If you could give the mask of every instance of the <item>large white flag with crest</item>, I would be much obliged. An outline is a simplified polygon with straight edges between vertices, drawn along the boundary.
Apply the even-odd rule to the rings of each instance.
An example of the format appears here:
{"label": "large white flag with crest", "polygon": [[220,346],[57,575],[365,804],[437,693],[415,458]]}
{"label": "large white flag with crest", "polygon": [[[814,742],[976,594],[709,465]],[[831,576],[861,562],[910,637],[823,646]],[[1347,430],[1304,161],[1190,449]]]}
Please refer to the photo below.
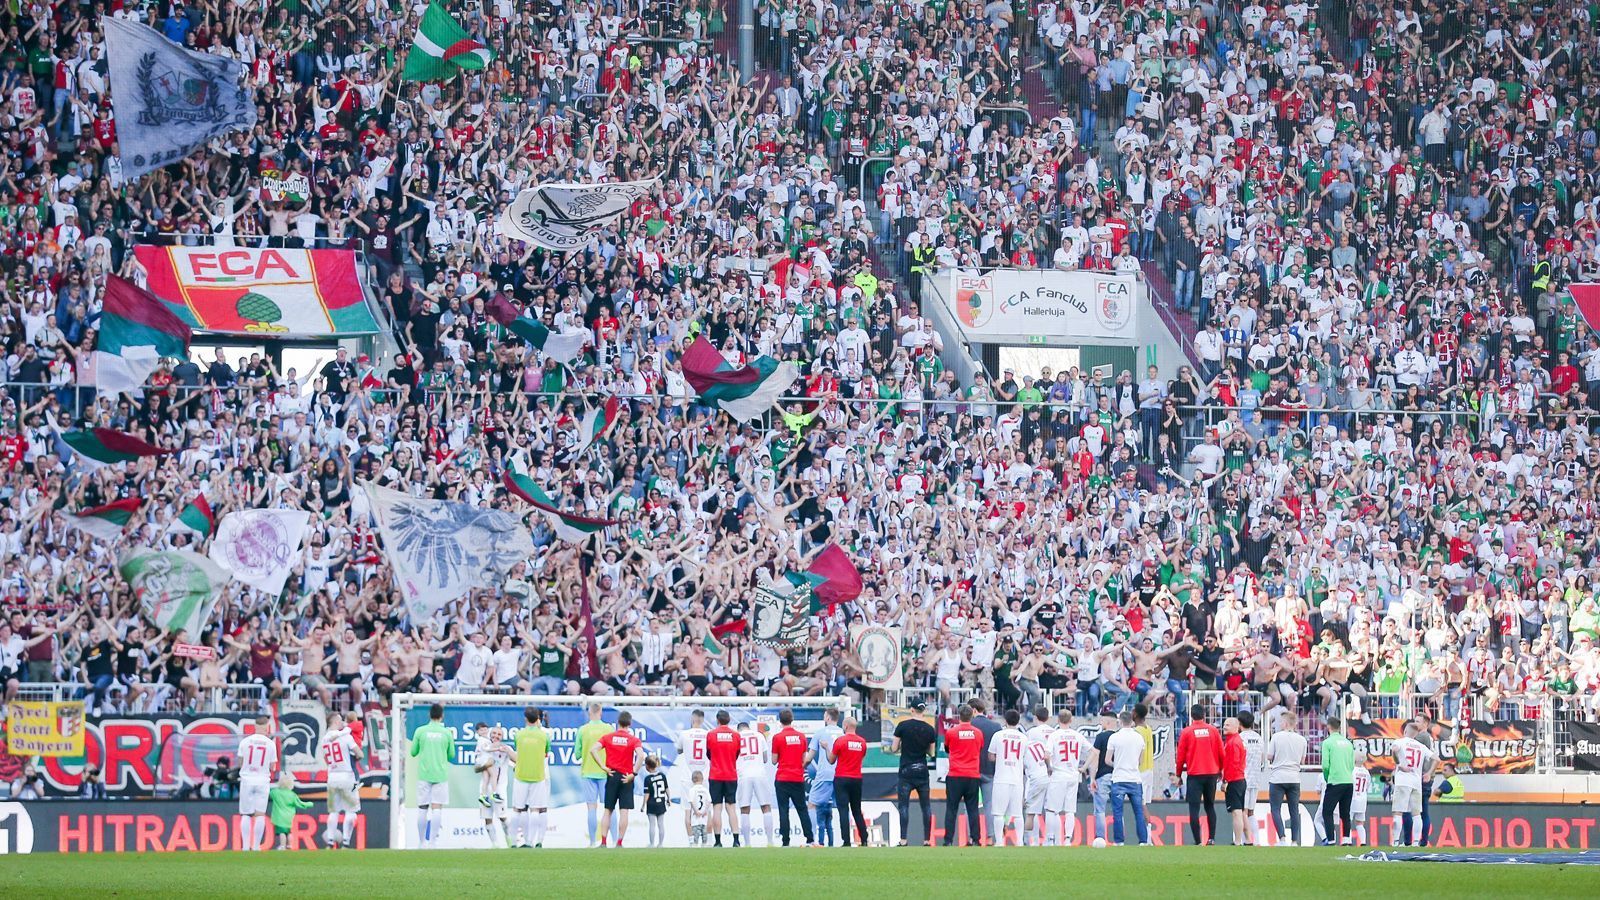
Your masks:
{"label": "large white flag with crest", "polygon": [[258,120],[255,101],[245,83],[246,67],[238,61],[214,54],[186,50],[137,20],[103,17],[110,89],[123,176],[129,180],[182,159],[212,139],[235,129],[250,130]]}
{"label": "large white flag with crest", "polygon": [[656,179],[634,182],[585,184],[571,183],[547,183],[521,192],[501,216],[498,225],[501,234],[553,250],[570,251],[583,248],[594,240],[600,229],[620,219],[633,203],[649,194]]}
{"label": "large white flag with crest", "polygon": [[300,548],[311,516],[309,512],[294,510],[248,509],[229,513],[220,520],[210,551],[210,558],[238,581],[271,595],[280,595],[293,567],[300,562]]}
{"label": "large white flag with crest", "polygon": [[527,560],[535,553],[531,535],[516,515],[500,510],[479,508],[462,502],[421,499],[367,482],[364,483],[387,557],[412,616],[422,618],[476,587],[500,587],[514,564]]}

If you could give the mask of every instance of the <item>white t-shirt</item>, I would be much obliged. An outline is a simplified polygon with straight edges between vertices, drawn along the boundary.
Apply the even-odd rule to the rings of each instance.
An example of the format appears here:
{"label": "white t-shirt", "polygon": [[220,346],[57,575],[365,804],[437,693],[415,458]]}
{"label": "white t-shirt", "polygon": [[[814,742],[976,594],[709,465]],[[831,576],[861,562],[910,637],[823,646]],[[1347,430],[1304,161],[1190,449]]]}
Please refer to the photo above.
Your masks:
{"label": "white t-shirt", "polygon": [[1064,727],[1052,731],[1046,745],[1052,768],[1052,777],[1070,781],[1081,781],[1081,766],[1091,746],[1076,728]]}
{"label": "white t-shirt", "polygon": [[994,784],[1023,785],[1025,736],[1019,729],[1007,728],[993,734],[987,749],[995,758]]}
{"label": "white t-shirt", "polygon": [[706,750],[706,741],[707,729],[691,727],[680,732],[676,742],[676,748],[678,753],[677,764],[685,766],[688,771],[708,772],[709,768],[709,761]]}
{"label": "white t-shirt", "polygon": [[238,747],[238,758],[240,766],[240,783],[263,784],[270,781],[273,768],[278,758],[276,741],[262,734],[252,734],[242,739]]}
{"label": "white t-shirt", "polygon": [[1430,763],[1433,752],[1415,739],[1403,737],[1394,742],[1392,750],[1395,763],[1395,785],[1408,787],[1419,790],[1422,788],[1422,772]]}
{"label": "white t-shirt", "polygon": [[521,655],[521,651],[515,648],[503,650],[496,650],[491,655],[494,674],[492,679],[495,684],[504,684],[517,678]]}
{"label": "white t-shirt", "polygon": [[1264,773],[1263,765],[1264,743],[1260,733],[1252,729],[1241,731],[1239,735],[1246,748],[1246,782],[1253,787],[1261,784]]}
{"label": "white t-shirt", "polygon": [[353,761],[359,753],[359,748],[347,729],[341,729],[326,736],[323,741],[321,754],[330,776],[340,775],[354,777]]}
{"label": "white t-shirt", "polygon": [[485,676],[492,659],[492,652],[488,647],[468,643],[464,647],[456,675],[457,684],[463,687],[476,688],[483,685]]}
{"label": "white t-shirt", "polygon": [[[1024,733],[1029,744],[1025,756],[1025,773],[1030,782],[1038,779],[1042,779],[1048,775],[1048,754],[1047,745],[1051,735],[1055,729],[1051,723],[1034,724]],[[1037,747],[1038,753],[1033,752]]]}
{"label": "white t-shirt", "polygon": [[736,772],[739,778],[757,777],[763,774],[768,751],[768,742],[766,736],[752,727],[740,732],[742,743],[742,749],[737,761]]}
{"label": "white t-shirt", "polygon": [[1145,747],[1144,737],[1132,727],[1120,729],[1110,737],[1108,744],[1108,751],[1112,764],[1111,779],[1113,783],[1138,783],[1142,782],[1140,764]]}
{"label": "white t-shirt", "polygon": [[1268,741],[1266,754],[1268,782],[1274,784],[1298,784],[1300,779],[1300,770],[1306,755],[1307,743],[1304,736],[1295,732],[1276,732]]}

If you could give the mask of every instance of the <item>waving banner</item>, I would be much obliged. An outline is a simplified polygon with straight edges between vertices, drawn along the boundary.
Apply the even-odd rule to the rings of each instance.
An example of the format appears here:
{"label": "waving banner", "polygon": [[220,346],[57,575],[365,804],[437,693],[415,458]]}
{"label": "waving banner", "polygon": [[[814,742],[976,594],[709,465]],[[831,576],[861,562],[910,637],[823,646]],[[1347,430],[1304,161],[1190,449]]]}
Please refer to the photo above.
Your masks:
{"label": "waving banner", "polygon": [[157,551],[145,549],[132,551],[121,559],[119,570],[123,578],[134,590],[143,611],[157,626],[169,632],[187,631],[196,640],[211,616],[217,593],[227,582],[228,574],[206,558],[186,550]]}
{"label": "waving banner", "polygon": [[249,509],[229,513],[219,521],[210,552],[211,559],[242,583],[271,595],[281,594],[285,581],[299,558],[300,548],[311,514],[305,511],[287,510]]}
{"label": "waving banner", "polygon": [[379,331],[362,289],[354,251],[199,246],[193,247],[138,245],[133,251],[148,273],[148,287],[177,318],[196,331],[249,336],[253,339],[274,338],[351,337]]}
{"label": "waving banner", "polygon": [[615,222],[638,200],[648,195],[656,181],[652,179],[647,181],[596,184],[548,183],[521,192],[503,214],[498,223],[500,233],[547,249],[566,251],[581,249],[593,241],[599,230]]}
{"label": "waving banner", "polygon": [[811,611],[813,588],[809,582],[801,580],[797,583],[788,577],[774,581],[765,580],[757,587],[750,612],[750,639],[754,643],[780,649],[791,649],[804,643],[809,630],[809,616]]}
{"label": "waving banner", "polygon": [[498,510],[477,508],[466,503],[420,499],[367,482],[362,484],[370,499],[384,549],[412,615],[424,617],[476,587],[497,587],[514,565],[534,555],[533,539],[516,515]]}
{"label": "waving banner", "polygon": [[120,148],[123,177],[130,180],[182,159],[212,139],[235,129],[248,130],[257,122],[256,104],[245,84],[246,67],[242,63],[217,55],[184,49],[151,28],[130,19],[102,18],[116,133]]}
{"label": "waving banner", "polygon": [[897,690],[903,687],[901,628],[873,624],[852,626],[850,632],[851,647],[860,660],[863,669],[862,682],[872,689]]}

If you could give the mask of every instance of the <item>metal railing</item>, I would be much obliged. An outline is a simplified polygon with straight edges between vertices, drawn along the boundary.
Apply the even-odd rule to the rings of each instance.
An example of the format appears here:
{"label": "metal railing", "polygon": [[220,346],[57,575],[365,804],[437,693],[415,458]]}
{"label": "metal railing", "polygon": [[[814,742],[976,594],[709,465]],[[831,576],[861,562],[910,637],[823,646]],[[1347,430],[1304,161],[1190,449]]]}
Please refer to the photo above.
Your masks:
{"label": "metal railing", "polygon": [[[268,713],[270,705],[266,687],[258,684],[231,684],[218,687],[202,688],[192,697],[163,683],[136,682],[131,688],[117,681],[105,691],[109,707],[123,713],[162,714],[215,714],[234,713],[252,715]],[[26,701],[63,702],[87,698],[94,693],[90,685],[71,682],[26,682],[19,684],[16,699]],[[130,709],[129,700],[137,696]]]}

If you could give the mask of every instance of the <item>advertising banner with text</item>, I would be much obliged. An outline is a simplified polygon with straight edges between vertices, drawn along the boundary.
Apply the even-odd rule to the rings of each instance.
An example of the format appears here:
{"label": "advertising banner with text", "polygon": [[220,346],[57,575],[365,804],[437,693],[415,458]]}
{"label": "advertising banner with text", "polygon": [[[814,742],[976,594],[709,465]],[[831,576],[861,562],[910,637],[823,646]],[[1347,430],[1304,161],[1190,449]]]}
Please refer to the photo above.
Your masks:
{"label": "advertising banner with text", "polygon": [[973,270],[953,270],[949,293],[958,322],[969,339],[981,342],[1028,344],[1138,344],[1137,277],[1097,271],[1025,270],[996,269],[983,274]]}

